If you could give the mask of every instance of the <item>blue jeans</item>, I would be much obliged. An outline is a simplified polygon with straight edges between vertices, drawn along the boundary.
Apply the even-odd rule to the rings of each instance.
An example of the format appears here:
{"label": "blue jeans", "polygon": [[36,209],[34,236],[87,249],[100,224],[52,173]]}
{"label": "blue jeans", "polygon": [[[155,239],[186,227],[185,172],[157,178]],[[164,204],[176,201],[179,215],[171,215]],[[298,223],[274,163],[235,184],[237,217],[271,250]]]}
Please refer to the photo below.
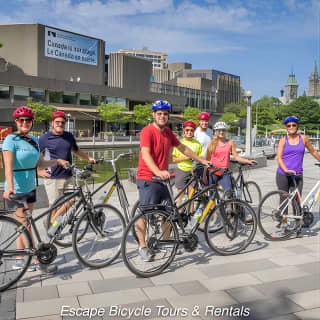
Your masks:
{"label": "blue jeans", "polygon": [[209,176],[209,184],[216,184],[219,182],[223,189],[226,190],[232,190],[232,186],[230,176],[229,174],[223,174],[222,176],[218,176],[213,174]]}

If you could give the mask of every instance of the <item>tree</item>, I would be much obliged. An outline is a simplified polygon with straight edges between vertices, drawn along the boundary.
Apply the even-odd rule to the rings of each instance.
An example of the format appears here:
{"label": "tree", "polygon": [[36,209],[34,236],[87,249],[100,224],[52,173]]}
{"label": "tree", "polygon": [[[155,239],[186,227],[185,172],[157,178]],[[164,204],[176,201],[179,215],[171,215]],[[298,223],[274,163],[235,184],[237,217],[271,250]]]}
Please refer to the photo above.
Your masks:
{"label": "tree", "polygon": [[198,117],[198,116],[201,111],[201,110],[197,108],[193,108],[189,106],[184,110],[183,118],[187,121],[190,120],[194,121],[197,125],[199,124]]}
{"label": "tree", "polygon": [[3,45],[0,41],[0,49]]}
{"label": "tree", "polygon": [[134,110],[135,122],[139,124],[145,125],[149,124],[152,120],[153,119],[152,114],[152,106],[151,104],[143,105],[139,104],[134,106]]}
{"label": "tree", "polygon": [[255,123],[256,115],[258,119],[258,125],[261,126],[269,125],[275,122],[276,116],[273,111],[274,102],[273,98],[267,96],[263,96],[262,98],[254,102],[252,106],[252,122]]}
{"label": "tree", "polygon": [[112,123],[110,122],[117,123],[121,123],[123,124],[128,122],[132,119],[132,115],[128,114],[129,110],[123,105],[116,102],[110,102],[112,103],[104,104],[106,103],[101,103],[97,108],[97,110],[101,119],[107,122]]}
{"label": "tree", "polygon": [[222,121],[227,123],[228,124],[234,124],[235,121],[236,123],[239,119],[235,113],[229,112],[225,112],[219,119],[218,121]]}
{"label": "tree", "polygon": [[31,108],[33,111],[35,115],[35,120],[34,118],[35,123],[40,123],[38,124],[44,123],[45,127],[45,131],[49,131],[49,124],[51,120],[51,116],[54,111],[56,111],[56,107],[51,105],[44,105],[40,102],[33,102],[33,100],[30,96],[27,100],[27,106]]}
{"label": "tree", "polygon": [[243,98],[240,103],[231,103],[224,106],[224,113],[230,112],[235,114],[236,116],[241,117],[242,114],[246,114],[246,107],[247,105],[245,100]]}

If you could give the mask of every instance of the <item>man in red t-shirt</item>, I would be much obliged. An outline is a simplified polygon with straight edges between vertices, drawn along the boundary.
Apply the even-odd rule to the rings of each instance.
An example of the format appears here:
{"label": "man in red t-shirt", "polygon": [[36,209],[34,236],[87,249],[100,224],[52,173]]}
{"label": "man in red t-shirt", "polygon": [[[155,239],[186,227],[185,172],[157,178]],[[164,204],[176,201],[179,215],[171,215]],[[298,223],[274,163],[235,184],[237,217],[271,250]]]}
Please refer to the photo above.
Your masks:
{"label": "man in red t-shirt", "polygon": [[[154,122],[142,129],[140,136],[140,154],[136,181],[139,192],[140,205],[159,204],[164,201],[171,200],[168,191],[164,184],[152,180],[152,176],[157,176],[164,180],[170,179],[170,173],[168,172],[171,150],[172,147],[176,147],[181,152],[188,157],[197,161],[207,166],[210,162],[199,157],[188,147],[180,143],[172,132],[166,125],[168,121],[169,113],[171,106],[167,101],[160,100],[155,102],[152,107]],[[144,220],[140,218],[137,222],[138,231],[137,234],[140,246],[139,251],[141,258],[145,261],[151,261],[153,257],[152,252],[147,248],[145,240],[146,225]]]}

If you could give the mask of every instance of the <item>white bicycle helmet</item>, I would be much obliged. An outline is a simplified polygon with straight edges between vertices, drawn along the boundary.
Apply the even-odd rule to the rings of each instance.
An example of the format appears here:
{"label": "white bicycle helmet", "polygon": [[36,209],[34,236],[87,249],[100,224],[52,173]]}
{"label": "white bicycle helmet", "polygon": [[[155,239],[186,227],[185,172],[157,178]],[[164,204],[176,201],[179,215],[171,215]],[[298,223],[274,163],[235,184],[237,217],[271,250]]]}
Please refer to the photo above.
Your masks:
{"label": "white bicycle helmet", "polygon": [[214,130],[221,129],[228,129],[228,125],[224,122],[217,122],[216,124],[215,122],[214,129]]}

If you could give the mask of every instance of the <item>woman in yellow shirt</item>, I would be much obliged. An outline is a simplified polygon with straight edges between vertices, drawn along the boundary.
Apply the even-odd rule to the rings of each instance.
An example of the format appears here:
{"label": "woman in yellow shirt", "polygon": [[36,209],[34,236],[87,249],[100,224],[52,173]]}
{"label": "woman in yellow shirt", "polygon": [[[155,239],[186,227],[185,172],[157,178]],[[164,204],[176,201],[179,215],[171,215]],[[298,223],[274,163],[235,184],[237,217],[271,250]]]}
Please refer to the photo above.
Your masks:
{"label": "woman in yellow shirt", "polygon": [[[192,160],[188,157],[183,154],[176,148],[174,147],[172,155],[173,162],[177,163],[176,175],[175,180],[175,184],[177,188],[178,193],[180,193],[187,183],[190,176],[190,172],[192,169]],[[196,128],[196,124],[192,121],[186,121],[184,124],[184,138],[180,140],[181,143],[187,146],[195,153],[201,158],[204,154],[203,149],[201,145],[198,141],[194,139],[194,133]],[[180,204],[184,194],[181,194],[177,201],[178,206]]]}

